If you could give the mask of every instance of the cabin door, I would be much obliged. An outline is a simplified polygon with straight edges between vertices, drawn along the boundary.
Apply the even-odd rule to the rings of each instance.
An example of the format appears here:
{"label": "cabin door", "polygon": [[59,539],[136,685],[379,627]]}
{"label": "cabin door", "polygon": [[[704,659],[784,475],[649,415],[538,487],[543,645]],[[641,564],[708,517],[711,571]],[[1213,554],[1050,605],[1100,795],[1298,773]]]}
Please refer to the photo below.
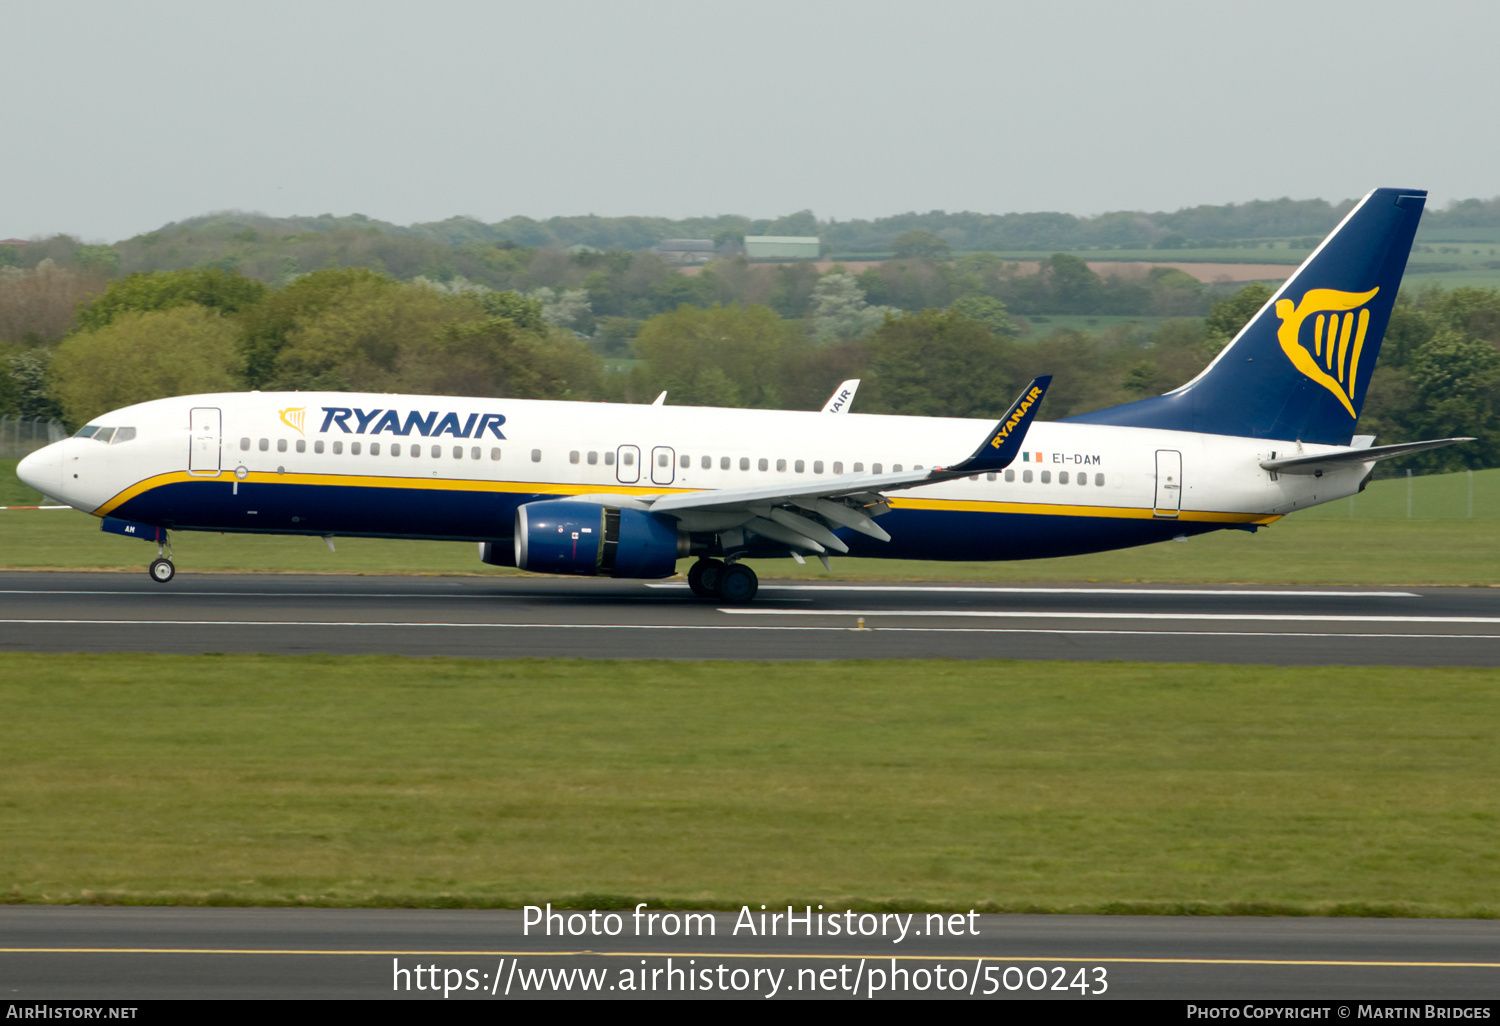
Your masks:
{"label": "cabin door", "polygon": [[1175,450],[1156,450],[1156,477],[1154,511],[1155,517],[1176,518],[1180,514],[1182,490],[1182,457],[1180,452]]}
{"label": "cabin door", "polygon": [[218,474],[221,468],[221,410],[217,408],[195,408],[190,411],[190,437],[189,472],[196,474]]}
{"label": "cabin door", "polygon": [[632,484],[640,480],[640,449],[633,445],[621,445],[617,451],[616,458],[617,480],[623,483]]}
{"label": "cabin door", "polygon": [[651,479],[654,484],[661,485],[672,485],[674,478],[675,451],[672,447],[659,446],[653,449],[651,471]]}

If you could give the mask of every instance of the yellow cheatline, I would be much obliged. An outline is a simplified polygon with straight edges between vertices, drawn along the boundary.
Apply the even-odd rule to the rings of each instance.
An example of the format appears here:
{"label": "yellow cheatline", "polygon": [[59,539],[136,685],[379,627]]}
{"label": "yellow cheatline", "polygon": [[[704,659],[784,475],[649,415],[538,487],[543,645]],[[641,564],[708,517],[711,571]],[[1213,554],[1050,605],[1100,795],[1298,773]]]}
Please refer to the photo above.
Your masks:
{"label": "yellow cheatline", "polygon": [[[987,512],[1125,519],[1158,519],[1151,508],[1122,507],[1010,502],[899,498],[893,498],[888,501],[892,508],[934,510],[961,512]],[[1183,510],[1175,519],[1181,521],[1232,523],[1269,524],[1280,519],[1280,515],[1252,513]]]}
{"label": "yellow cheatline", "polygon": [[[272,483],[346,487],[362,487],[492,493],[550,494],[563,496],[585,494],[655,495],[702,490],[666,486],[612,485],[573,485],[539,482],[491,481],[412,477],[389,477],[365,475],[251,473],[239,483]],[[1128,519],[1157,519],[1153,509],[1147,508],[1064,504],[907,498],[890,498],[891,508],[969,512],[981,512]],[[95,516],[106,516],[132,498],[168,484],[213,481],[217,479],[183,471],[157,475],[128,487],[92,511]],[[1281,518],[1276,514],[1184,510],[1174,519],[1190,522],[1269,524]]]}
{"label": "yellow cheatline", "polygon": [[[547,483],[365,475],[352,475],[251,472],[238,483],[270,483],[349,487],[367,487],[488,493],[575,494],[655,495],[696,490],[661,486],[635,486],[615,484],[593,485],[567,485]],[[215,482],[218,477],[180,471],[152,476],[123,490],[92,511],[97,516],[105,516],[129,500],[159,487],[177,483]],[[231,471],[222,471],[220,475],[234,481]]]}
{"label": "yellow cheatline", "polygon": [[0,948],[0,954],[100,954],[253,955],[304,956],[321,955],[368,956],[528,957],[687,958],[841,960],[894,958],[901,961],[971,961],[1051,963],[1117,963],[1128,964],[1368,967],[1419,968],[1500,968],[1500,962],[1297,959],[1234,959],[1107,956],[1001,955],[941,955],[821,953],[784,953],[672,951],[523,950],[324,949],[96,948]]}

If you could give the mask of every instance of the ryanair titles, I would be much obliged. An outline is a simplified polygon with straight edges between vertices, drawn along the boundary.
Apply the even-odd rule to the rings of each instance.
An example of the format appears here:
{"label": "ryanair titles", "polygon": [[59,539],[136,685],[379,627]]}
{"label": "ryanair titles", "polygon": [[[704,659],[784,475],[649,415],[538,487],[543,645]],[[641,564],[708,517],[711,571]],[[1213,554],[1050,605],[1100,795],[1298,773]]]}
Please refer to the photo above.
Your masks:
{"label": "ryanair titles", "polygon": [[1027,393],[1015,406],[1010,414],[992,439],[990,445],[997,449],[1008,439],[1015,428],[1027,418],[1027,414],[1043,393],[1043,389],[1037,386],[1032,386]]}
{"label": "ryanair titles", "polygon": [[376,435],[387,432],[401,437],[415,433],[424,437],[436,437],[447,434],[456,438],[479,439],[487,432],[497,439],[506,440],[500,429],[506,419],[503,415],[492,413],[447,413],[440,416],[438,411],[420,412],[394,410],[321,407],[326,414],[319,433],[327,433],[335,425],[344,433]]}

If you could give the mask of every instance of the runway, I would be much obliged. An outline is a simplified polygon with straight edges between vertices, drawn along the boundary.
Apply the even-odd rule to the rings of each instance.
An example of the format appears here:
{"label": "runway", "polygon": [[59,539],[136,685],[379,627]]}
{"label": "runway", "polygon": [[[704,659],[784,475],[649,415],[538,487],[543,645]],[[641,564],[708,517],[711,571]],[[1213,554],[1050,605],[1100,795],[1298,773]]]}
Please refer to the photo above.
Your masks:
{"label": "runway", "polygon": [[553,657],[775,660],[870,658],[986,658],[1153,661],[1293,665],[1500,665],[1500,588],[1301,588],[1044,585],[1021,586],[764,582],[759,598],[750,606],[732,607],[694,598],[682,583],[581,579],[180,574],[170,585],[155,585],[142,574],[0,573],[0,650],[41,652],[278,653],[441,655],[488,658]]}
{"label": "runway", "polygon": [[[852,929],[856,936],[819,936],[796,924],[788,938],[784,919],[775,937],[745,931],[740,913],[718,912],[691,936],[663,937],[668,920],[636,920],[629,911],[588,923],[559,917],[551,937],[535,925],[527,935],[521,911],[143,908],[0,906],[0,988],[5,999],[374,998],[444,999],[469,998],[500,1000],[568,993],[607,997],[742,996],[810,997],[903,996],[926,996],[1093,1000],[1099,998],[1373,1000],[1421,999],[1492,1000],[1500,988],[1500,922],[1464,920],[988,915],[909,916],[905,938],[893,916],[824,910]],[[711,973],[687,988],[686,970]],[[632,974],[637,991],[621,989],[622,974]]]}

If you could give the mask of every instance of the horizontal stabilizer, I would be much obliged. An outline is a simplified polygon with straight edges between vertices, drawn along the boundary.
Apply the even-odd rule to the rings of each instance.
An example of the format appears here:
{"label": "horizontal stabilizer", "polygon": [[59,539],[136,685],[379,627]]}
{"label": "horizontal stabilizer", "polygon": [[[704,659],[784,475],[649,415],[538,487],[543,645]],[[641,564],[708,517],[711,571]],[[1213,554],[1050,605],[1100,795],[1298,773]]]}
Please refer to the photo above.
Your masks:
{"label": "horizontal stabilizer", "polygon": [[1356,448],[1343,451],[1306,456],[1269,460],[1259,463],[1262,469],[1278,473],[1311,475],[1356,464],[1366,463],[1473,440],[1469,437],[1456,437],[1374,447]]}

